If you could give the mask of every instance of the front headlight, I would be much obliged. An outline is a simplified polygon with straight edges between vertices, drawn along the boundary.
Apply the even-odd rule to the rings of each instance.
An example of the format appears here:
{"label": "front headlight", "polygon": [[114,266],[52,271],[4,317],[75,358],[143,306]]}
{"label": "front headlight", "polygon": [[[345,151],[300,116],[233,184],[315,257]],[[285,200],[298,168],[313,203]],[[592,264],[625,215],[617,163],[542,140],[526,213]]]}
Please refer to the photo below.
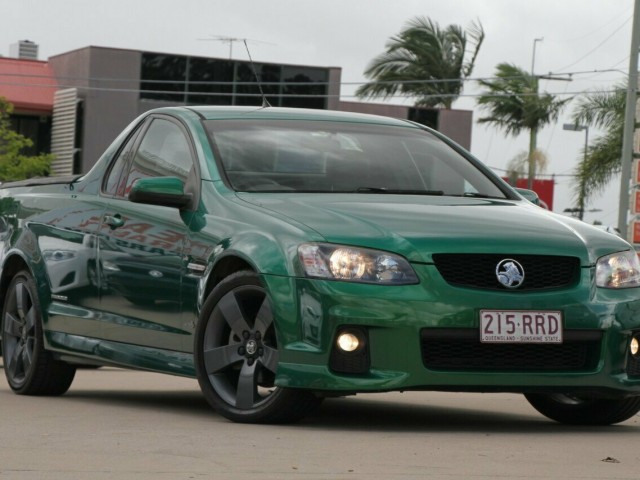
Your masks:
{"label": "front headlight", "polygon": [[609,255],[598,259],[596,267],[596,286],[604,288],[627,288],[640,286],[640,262],[635,251],[631,250]]}
{"label": "front headlight", "polygon": [[385,252],[363,248],[326,244],[303,244],[298,247],[298,255],[304,271],[308,277],[341,280],[364,283],[387,284],[413,284],[418,283],[418,278],[406,259],[397,255]]}

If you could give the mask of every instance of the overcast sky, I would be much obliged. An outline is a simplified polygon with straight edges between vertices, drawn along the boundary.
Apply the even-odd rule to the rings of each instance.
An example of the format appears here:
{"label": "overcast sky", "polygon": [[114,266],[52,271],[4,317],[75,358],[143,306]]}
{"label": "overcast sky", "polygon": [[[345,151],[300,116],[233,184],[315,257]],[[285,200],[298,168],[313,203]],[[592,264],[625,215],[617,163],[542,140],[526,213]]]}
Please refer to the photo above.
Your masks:
{"label": "overcast sky", "polygon": [[[633,0],[313,0],[117,0],[101,1],[79,0],[0,0],[2,26],[0,30],[0,55],[8,56],[10,44],[26,38],[40,45],[40,59],[90,45],[228,58],[229,43],[201,40],[217,36],[248,39],[253,59],[258,61],[342,67],[342,82],[362,82],[364,69],[369,61],[383,50],[387,39],[401,30],[407,20],[419,15],[428,16],[442,26],[453,24],[467,26],[476,19],[482,23],[486,35],[472,77],[492,77],[498,62],[511,62],[527,70],[531,70],[534,39],[544,38],[536,43],[535,74],[573,72],[572,82],[542,81],[542,91],[577,97],[590,90],[607,89],[625,79],[629,58]],[[538,146],[548,154],[551,163],[546,173],[570,175],[578,161],[585,137],[583,132],[562,131],[562,123],[567,122],[574,107],[571,103],[557,125],[546,128],[539,136]],[[493,128],[475,124],[471,152],[491,167],[505,169],[510,159],[528,148],[527,135],[511,138]],[[617,224],[619,181],[617,177],[602,196],[592,200],[588,207],[602,210],[585,216],[587,221],[600,220],[607,224]],[[559,211],[571,206],[571,177],[558,176],[554,210]],[[482,115],[475,102],[479,88],[471,81],[465,87],[465,96],[454,103],[454,108],[474,110],[475,120]],[[235,43],[232,52],[234,58],[247,59],[243,45]],[[345,85],[342,89],[344,100],[352,100],[353,86]],[[400,98],[391,103],[404,103]]]}

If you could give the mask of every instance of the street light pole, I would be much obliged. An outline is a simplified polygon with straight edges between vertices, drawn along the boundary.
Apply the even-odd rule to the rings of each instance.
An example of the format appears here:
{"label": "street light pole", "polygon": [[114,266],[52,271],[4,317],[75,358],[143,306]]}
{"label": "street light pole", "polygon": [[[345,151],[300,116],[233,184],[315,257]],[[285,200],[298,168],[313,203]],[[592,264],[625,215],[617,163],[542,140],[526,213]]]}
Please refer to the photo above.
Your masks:
{"label": "street light pole", "polygon": [[[536,166],[534,157],[537,146],[537,128],[532,128],[530,132],[529,145],[528,172],[527,188],[532,190],[536,172]],[[535,94],[538,95],[539,87],[538,85],[539,79],[535,77],[534,71],[535,65],[536,43],[543,41],[543,37],[533,39],[533,46],[531,72],[532,79],[535,83]]]}
{"label": "street light pole", "polygon": [[[574,131],[585,131],[585,140],[583,158],[583,163],[585,163],[587,159],[588,138],[589,134],[589,125],[565,124],[563,126],[563,130]],[[580,192],[578,202],[578,218],[583,221],[585,206],[585,184],[584,180],[581,184]]]}
{"label": "street light pole", "polygon": [[620,193],[618,215],[618,228],[623,238],[627,238],[627,229],[629,205],[629,199],[630,195],[629,190],[631,177],[633,148],[633,139],[635,128],[635,116],[637,100],[638,84],[638,56],[640,44],[640,0],[635,0],[632,30],[628,78],[625,111],[622,152],[621,164],[622,166],[621,174]]}
{"label": "street light pole", "polygon": [[531,67],[531,74],[533,77],[534,73],[535,60],[536,48],[536,43],[544,40],[544,37],[538,37],[540,38],[535,38],[533,42],[532,64]]}

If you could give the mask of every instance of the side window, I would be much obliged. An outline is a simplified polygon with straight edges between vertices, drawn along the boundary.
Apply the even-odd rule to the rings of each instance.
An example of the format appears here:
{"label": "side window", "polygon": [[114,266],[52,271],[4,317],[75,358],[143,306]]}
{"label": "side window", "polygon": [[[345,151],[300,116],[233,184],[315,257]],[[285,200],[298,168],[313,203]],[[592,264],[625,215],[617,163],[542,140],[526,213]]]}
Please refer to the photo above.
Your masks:
{"label": "side window", "polygon": [[107,178],[103,185],[103,193],[112,196],[118,194],[122,194],[124,187],[124,181],[126,177],[123,173],[128,165],[132,155],[132,151],[137,135],[133,134],[129,139],[110,168]]}
{"label": "side window", "polygon": [[141,178],[164,176],[174,176],[186,182],[194,165],[188,140],[184,133],[178,125],[165,119],[155,118],[145,134],[136,152],[126,182],[125,195],[127,195],[135,181]]}

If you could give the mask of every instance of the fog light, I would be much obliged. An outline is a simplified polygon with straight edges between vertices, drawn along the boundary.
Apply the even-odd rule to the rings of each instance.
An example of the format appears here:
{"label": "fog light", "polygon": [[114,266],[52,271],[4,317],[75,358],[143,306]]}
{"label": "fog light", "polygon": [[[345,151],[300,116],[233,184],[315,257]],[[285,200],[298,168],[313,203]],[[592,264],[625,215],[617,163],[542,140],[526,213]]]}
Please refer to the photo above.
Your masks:
{"label": "fog light", "polygon": [[640,349],[640,342],[637,337],[633,337],[630,343],[630,351],[633,356],[637,356]]}
{"label": "fog light", "polygon": [[350,332],[344,332],[339,335],[337,339],[337,343],[340,349],[346,352],[353,352],[357,350],[360,345],[360,341],[356,335]]}
{"label": "fog light", "polygon": [[342,374],[358,375],[365,374],[370,370],[371,363],[369,349],[368,331],[365,327],[357,326],[343,326],[338,327],[331,350],[328,366],[332,372]]}

